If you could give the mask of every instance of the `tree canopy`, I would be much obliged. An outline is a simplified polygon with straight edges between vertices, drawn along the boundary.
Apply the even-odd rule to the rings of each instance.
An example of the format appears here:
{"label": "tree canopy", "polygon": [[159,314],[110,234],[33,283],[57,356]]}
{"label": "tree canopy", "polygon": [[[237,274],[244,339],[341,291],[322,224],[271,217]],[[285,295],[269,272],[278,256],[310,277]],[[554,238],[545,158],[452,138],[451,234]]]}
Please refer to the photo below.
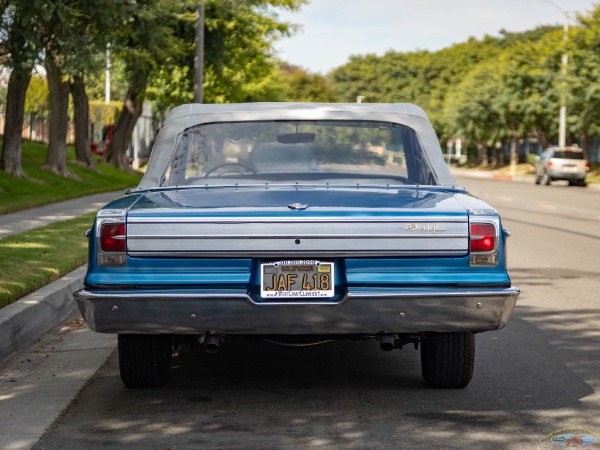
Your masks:
{"label": "tree canopy", "polygon": [[[499,141],[511,142],[513,147],[522,139],[536,138],[544,147],[557,140],[559,105],[564,98],[568,113],[568,142],[578,142],[586,149],[591,136],[600,134],[600,5],[578,19],[565,41],[561,28],[547,25],[517,34],[502,29],[498,35],[469,40],[437,51],[394,52],[350,56],[348,62],[324,76],[279,60],[272,47],[275,41],[296,31],[295,25],[279,20],[280,9],[297,10],[306,0],[205,0],[204,101],[211,103],[269,101],[355,102],[360,95],[368,102],[410,102],[425,108],[442,140],[462,137],[469,147],[481,150],[480,161],[486,161],[485,150],[497,147]],[[38,78],[34,78],[28,94],[33,65],[44,60],[48,69],[49,103],[55,117],[64,117],[53,129],[64,130],[68,86],[75,102],[76,116],[84,124],[89,113],[88,96],[98,100],[104,96],[104,69],[107,46],[110,42],[112,70],[111,98],[123,105],[106,158],[115,165],[125,167],[124,154],[144,100],[152,101],[159,115],[180,104],[193,101],[193,59],[197,0],[100,0],[92,3],[75,0],[0,0],[0,64],[11,69],[11,79],[5,94],[9,135],[5,134],[1,165],[4,170],[20,176],[20,132],[24,107],[34,110],[46,101]],[[57,146],[59,157],[49,168],[64,172],[64,147]],[[566,51],[570,58],[567,72],[560,59]],[[82,133],[83,148],[90,147]],[[54,139],[63,142],[63,133]]]}
{"label": "tree canopy", "polygon": [[[590,13],[579,17],[579,25],[572,27],[568,39],[564,41],[562,29],[555,26],[544,26],[521,33],[511,33],[501,29],[499,37],[487,36],[481,39],[473,39],[438,51],[388,52],[383,55],[355,55],[344,65],[333,70],[329,75],[330,86],[339,101],[354,101],[359,94],[370,102],[408,102],[417,104],[426,110],[442,140],[460,136],[471,147],[489,147],[499,140],[519,141],[526,138],[537,138],[543,147],[557,141],[559,107],[563,96],[567,105],[569,142],[579,141],[586,149],[589,136],[600,133],[600,5]],[[563,73],[561,59],[564,52],[569,54],[568,72]]]}

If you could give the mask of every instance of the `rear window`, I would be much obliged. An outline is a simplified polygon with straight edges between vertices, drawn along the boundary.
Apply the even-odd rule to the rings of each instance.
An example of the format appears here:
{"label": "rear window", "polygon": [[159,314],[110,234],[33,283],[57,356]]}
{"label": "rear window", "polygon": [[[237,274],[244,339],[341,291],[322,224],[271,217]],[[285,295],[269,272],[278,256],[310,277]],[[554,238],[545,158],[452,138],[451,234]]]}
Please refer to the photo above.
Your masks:
{"label": "rear window", "polygon": [[267,182],[271,181],[289,183],[305,181],[353,184],[366,182],[380,184],[437,184],[436,178],[414,130],[406,126],[393,123],[370,121],[267,121],[263,122],[219,123],[198,125],[185,130],[179,138],[170,163],[163,177],[162,186],[200,184],[205,185],[229,183]]}
{"label": "rear window", "polygon": [[552,157],[554,158],[563,159],[572,159],[581,160],[585,159],[584,155],[582,151],[566,150],[562,151],[555,151]]}

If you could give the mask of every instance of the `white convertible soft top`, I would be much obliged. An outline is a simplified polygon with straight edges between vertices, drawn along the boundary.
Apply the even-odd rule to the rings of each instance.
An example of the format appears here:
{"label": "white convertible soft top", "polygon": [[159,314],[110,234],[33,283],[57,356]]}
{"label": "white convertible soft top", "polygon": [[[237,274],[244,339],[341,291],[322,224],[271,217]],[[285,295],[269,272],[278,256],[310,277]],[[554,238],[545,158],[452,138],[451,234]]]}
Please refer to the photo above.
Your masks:
{"label": "white convertible soft top", "polygon": [[155,141],[147,170],[138,187],[144,189],[158,186],[174,151],[177,138],[182,132],[190,127],[206,123],[281,120],[297,120],[316,121],[320,120],[353,121],[380,121],[401,124],[412,128],[417,135],[440,185],[450,187],[457,185],[446,164],[442,154],[437,136],[425,112],[416,105],[404,103],[293,103],[279,102],[265,103],[217,104],[188,104],[174,108],[168,115]]}

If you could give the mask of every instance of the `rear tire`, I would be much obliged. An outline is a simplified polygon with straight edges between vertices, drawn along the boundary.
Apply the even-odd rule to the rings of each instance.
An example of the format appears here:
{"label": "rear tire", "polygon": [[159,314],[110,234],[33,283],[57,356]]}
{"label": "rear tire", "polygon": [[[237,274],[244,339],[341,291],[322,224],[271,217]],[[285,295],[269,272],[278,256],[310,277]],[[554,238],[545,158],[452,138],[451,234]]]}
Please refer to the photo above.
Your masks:
{"label": "rear tire", "polygon": [[172,351],[173,342],[171,336],[161,335],[132,335],[118,334],[118,348],[120,375],[123,382],[129,388],[157,387],[163,385],[168,381],[171,369]]}
{"label": "rear tire", "polygon": [[449,332],[445,333],[429,333],[421,342],[421,362],[423,378],[429,386],[437,388],[463,388],[467,386],[472,378],[474,367],[475,339],[473,334],[469,332]]}

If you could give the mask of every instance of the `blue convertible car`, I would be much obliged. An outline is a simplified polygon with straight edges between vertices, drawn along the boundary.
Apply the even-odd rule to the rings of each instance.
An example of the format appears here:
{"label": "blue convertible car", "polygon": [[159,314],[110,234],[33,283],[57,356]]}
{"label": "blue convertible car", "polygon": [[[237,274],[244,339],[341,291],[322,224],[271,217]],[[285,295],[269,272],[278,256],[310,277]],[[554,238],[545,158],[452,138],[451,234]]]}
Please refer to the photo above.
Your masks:
{"label": "blue convertible car", "polygon": [[117,334],[121,378],[128,387],[159,386],[168,381],[173,345],[196,339],[211,353],[232,338],[263,339],[286,344],[305,344],[337,339],[375,339],[383,351],[410,344],[421,348],[422,376],[433,387],[461,388],[470,383],[474,365],[474,333],[502,328],[508,321],[519,293],[512,285],[506,268],[506,232],[495,209],[457,186],[443,159],[436,135],[423,109],[409,104],[256,103],[220,105],[189,104],[173,109],[158,134],[146,172],[139,186],[100,210],[89,234],[89,264],[84,288],[74,295],[91,330]]}

